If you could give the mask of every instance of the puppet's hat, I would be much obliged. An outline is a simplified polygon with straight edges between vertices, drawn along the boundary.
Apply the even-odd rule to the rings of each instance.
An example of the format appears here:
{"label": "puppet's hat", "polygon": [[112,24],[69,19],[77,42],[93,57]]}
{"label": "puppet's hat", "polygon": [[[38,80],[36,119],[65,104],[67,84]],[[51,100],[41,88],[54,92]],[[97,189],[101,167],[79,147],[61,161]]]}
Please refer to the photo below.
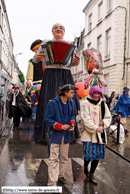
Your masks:
{"label": "puppet's hat", "polygon": [[38,39],[36,40],[31,44],[30,48],[33,52],[36,48],[37,50],[42,42],[42,40]]}

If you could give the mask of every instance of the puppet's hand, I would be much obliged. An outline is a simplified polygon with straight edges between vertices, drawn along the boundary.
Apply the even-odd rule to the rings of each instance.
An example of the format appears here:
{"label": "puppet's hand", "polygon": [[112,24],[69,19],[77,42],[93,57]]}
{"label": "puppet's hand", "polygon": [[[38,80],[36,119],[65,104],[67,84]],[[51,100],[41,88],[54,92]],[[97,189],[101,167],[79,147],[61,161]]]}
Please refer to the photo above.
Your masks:
{"label": "puppet's hand", "polygon": [[77,65],[78,65],[78,64],[80,60],[80,59],[76,54],[75,52],[75,58],[74,56],[73,63]]}
{"label": "puppet's hand", "polygon": [[36,58],[40,61],[44,61],[45,57],[45,54],[43,54],[43,51],[40,51],[36,53]]}

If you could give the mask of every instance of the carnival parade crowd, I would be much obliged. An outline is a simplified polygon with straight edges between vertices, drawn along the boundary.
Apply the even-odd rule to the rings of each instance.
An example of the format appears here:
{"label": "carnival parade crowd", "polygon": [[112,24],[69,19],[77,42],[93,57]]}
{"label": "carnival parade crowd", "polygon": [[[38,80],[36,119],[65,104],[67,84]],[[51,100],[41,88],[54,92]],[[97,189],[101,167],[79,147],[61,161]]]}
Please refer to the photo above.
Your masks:
{"label": "carnival parade crowd", "polygon": [[[90,182],[96,185],[98,184],[94,176],[95,171],[98,165],[100,159],[104,159],[105,155],[105,145],[107,142],[107,136],[106,129],[111,125],[112,117],[118,114],[119,109],[121,112],[121,124],[123,125],[125,134],[129,132],[127,128],[126,119],[129,114],[130,116],[130,104],[129,89],[126,85],[123,89],[123,93],[119,96],[114,90],[109,98],[107,94],[103,94],[102,88],[97,85],[92,85],[89,89],[89,94],[81,103],[77,94],[78,89],[75,85],[70,68],[78,65],[80,60],[76,53],[71,53],[71,56],[65,65],[61,62],[57,62],[47,65],[47,59],[45,49],[43,53],[43,46],[51,42],[54,45],[61,43],[67,42],[67,44],[71,45],[71,43],[64,40],[65,28],[63,24],[57,23],[53,25],[52,30],[53,40],[44,40],[42,41],[38,39],[33,42],[30,48],[35,54],[33,58],[29,60],[26,80],[27,90],[38,84],[40,85],[40,94],[36,93],[32,98],[27,95],[25,99],[19,89],[18,85],[12,83],[14,92],[11,97],[10,103],[9,118],[13,118],[13,130],[18,129],[20,122],[20,117],[26,118],[30,118],[32,111],[29,103],[32,103],[36,109],[36,118],[34,126],[34,134],[35,142],[47,142],[49,159],[48,170],[48,186],[57,186],[58,181],[65,185],[67,182],[64,177],[65,166],[66,166],[68,159],[69,143],[79,138],[83,144],[84,156],[84,173]],[[82,130],[78,130],[78,125],[76,122],[76,118],[79,112]],[[89,163],[91,163],[90,171],[88,168]]]}

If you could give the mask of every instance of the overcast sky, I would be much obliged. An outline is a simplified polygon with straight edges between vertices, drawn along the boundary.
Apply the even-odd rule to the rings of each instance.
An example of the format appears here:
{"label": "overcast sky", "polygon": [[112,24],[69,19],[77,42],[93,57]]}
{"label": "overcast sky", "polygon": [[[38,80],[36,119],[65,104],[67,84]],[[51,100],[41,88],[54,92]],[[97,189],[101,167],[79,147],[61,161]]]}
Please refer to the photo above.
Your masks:
{"label": "overcast sky", "polygon": [[18,53],[22,53],[21,55],[17,55],[17,61],[19,64],[20,69],[24,74],[26,76],[27,69],[28,65],[28,61],[32,58],[34,54],[30,49],[30,46],[33,41],[37,39],[51,39],[52,37],[51,29],[54,23],[58,22],[64,24],[66,29],[64,39],[73,41],[75,36],[79,36],[85,25],[85,15],[82,11],[87,4],[89,0],[5,0],[6,7],[11,29],[14,45],[14,56]]}

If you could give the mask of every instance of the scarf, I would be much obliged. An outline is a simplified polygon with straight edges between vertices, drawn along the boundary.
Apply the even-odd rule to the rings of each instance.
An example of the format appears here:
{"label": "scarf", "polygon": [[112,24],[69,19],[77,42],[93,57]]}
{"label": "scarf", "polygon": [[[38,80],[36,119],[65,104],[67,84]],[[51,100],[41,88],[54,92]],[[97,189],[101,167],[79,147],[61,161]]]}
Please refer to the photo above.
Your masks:
{"label": "scarf", "polygon": [[[105,113],[105,105],[103,100],[101,103],[101,115],[102,119],[104,119]],[[99,103],[100,99],[98,101],[92,100],[94,99],[87,98],[88,101],[93,104],[97,105]],[[104,130],[102,134],[101,132],[101,136],[103,143],[107,143],[105,141],[105,135]],[[97,134],[98,143],[99,141],[98,135]]]}

